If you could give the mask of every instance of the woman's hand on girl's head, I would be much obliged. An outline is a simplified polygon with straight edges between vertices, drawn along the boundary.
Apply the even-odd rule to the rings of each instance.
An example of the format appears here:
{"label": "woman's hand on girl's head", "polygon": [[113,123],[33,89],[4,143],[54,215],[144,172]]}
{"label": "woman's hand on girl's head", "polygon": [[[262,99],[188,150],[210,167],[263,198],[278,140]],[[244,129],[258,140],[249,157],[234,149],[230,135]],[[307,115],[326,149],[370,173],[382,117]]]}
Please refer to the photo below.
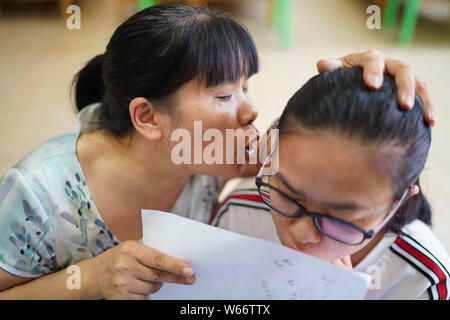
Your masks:
{"label": "woman's hand on girl's head", "polygon": [[195,280],[192,268],[186,263],[147,246],[138,241],[126,241],[104,252],[95,258],[96,262],[94,265],[96,276],[97,291],[106,299],[126,299],[145,300],[149,294],[157,292],[161,287],[164,282],[184,284],[193,284]]}
{"label": "woman's hand on girl's head", "polygon": [[415,93],[417,93],[422,102],[425,121],[431,125],[435,125],[435,114],[430,92],[426,85],[413,73],[410,66],[394,57],[386,55],[380,52],[374,50],[371,50],[361,53],[350,54],[338,59],[328,59],[318,61],[317,66],[319,72],[321,73],[339,68],[358,66],[363,68],[364,72],[364,80],[367,85],[373,89],[377,89],[381,87],[383,79],[383,73],[386,72],[395,78],[396,83],[398,90],[398,101],[401,106],[406,109],[411,109],[414,105],[415,97]]}

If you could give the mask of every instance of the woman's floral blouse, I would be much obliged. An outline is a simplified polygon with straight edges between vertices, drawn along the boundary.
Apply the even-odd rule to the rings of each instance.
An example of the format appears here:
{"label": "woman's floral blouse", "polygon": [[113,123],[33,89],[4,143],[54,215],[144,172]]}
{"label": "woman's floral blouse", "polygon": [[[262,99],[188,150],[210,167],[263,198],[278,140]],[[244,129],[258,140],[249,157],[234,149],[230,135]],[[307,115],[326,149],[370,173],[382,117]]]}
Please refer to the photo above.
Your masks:
{"label": "woman's floral blouse", "polygon": [[[18,163],[4,174],[0,182],[0,267],[13,274],[24,277],[37,277],[60,270],[79,261],[93,257],[118,244],[119,240],[109,231],[95,205],[76,155],[76,142],[80,132],[86,132],[98,129],[98,120],[99,103],[84,108],[78,116],[78,127],[76,132],[50,139],[29,153]],[[203,222],[207,222],[217,202],[218,195],[223,185],[223,179],[204,176],[192,176],[171,211],[177,214]]]}

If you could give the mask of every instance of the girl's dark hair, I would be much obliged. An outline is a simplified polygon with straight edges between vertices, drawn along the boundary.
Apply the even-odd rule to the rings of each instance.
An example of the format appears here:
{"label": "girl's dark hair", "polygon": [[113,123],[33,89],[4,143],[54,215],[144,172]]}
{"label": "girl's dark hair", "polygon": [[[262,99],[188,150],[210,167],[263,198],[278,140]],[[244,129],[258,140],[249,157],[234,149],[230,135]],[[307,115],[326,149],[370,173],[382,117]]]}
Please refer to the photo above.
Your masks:
{"label": "girl's dark hair", "polygon": [[135,14],[117,28],[107,46],[105,54],[94,57],[74,78],[76,107],[79,111],[89,104],[101,101],[100,116],[100,123],[102,127],[120,136],[130,133],[133,127],[128,108],[130,101],[136,97],[144,97],[162,110],[170,111],[171,107],[170,99],[178,88],[190,80],[196,79],[207,87],[236,81],[243,77],[249,77],[258,71],[258,59],[254,42],[246,29],[236,21],[222,14],[212,12],[203,8],[198,8],[177,4],[164,4],[150,7]]}
{"label": "girl's dark hair", "polygon": [[[394,199],[398,200],[406,188],[414,184],[419,185],[419,177],[424,167],[431,143],[431,130],[424,120],[421,102],[416,95],[414,108],[410,111],[406,111],[400,108],[397,102],[397,90],[394,79],[390,75],[385,75],[382,88],[378,90],[372,90],[364,84],[362,68],[357,67],[332,71],[313,77],[290,99],[279,120],[278,125],[280,137],[284,134],[301,133],[302,129],[315,131],[322,130],[330,130],[346,137],[359,139],[363,143],[370,145],[374,144],[385,148],[379,148],[379,153],[374,160],[378,170],[389,177],[395,192]],[[416,219],[420,219],[427,224],[431,224],[431,209],[424,195],[421,193],[408,199],[398,211],[388,225],[388,229],[398,233],[402,227]]]}

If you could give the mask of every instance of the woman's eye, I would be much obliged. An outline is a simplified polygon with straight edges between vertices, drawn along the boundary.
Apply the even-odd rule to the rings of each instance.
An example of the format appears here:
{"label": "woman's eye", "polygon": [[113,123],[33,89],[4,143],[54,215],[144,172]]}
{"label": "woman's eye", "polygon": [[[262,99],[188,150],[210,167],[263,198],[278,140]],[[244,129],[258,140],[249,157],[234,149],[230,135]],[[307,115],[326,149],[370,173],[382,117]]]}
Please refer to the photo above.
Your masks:
{"label": "woman's eye", "polygon": [[229,96],[222,96],[216,97],[221,100],[227,101],[231,99],[231,95],[227,95]]}
{"label": "woman's eye", "polygon": [[246,93],[248,92],[248,88],[243,88],[243,92]]}

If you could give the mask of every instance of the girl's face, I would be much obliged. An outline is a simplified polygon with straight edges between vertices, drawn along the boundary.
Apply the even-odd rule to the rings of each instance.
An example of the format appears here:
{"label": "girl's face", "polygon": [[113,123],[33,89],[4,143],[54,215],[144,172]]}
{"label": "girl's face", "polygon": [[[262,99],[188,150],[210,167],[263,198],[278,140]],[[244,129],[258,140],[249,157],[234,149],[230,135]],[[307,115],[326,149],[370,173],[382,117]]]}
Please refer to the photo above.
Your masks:
{"label": "girl's face", "polygon": [[[308,211],[329,215],[352,223],[367,231],[374,229],[381,224],[393,203],[393,191],[388,182],[387,178],[376,168],[372,148],[357,141],[327,132],[311,133],[311,132],[295,135],[284,135],[280,137],[279,156],[279,172],[271,177],[270,184],[279,189],[304,206]],[[294,218],[287,218],[272,209],[272,215],[279,238],[284,245],[328,261],[333,261],[353,254],[361,249],[369,243],[370,239],[357,246],[347,245],[336,241],[319,232],[311,218],[307,216],[301,216]]]}
{"label": "girl's face", "polygon": [[[190,164],[183,164],[179,166],[180,170],[194,174],[203,174],[212,176],[235,177],[241,174],[245,170],[246,150],[241,150],[245,161],[237,161],[237,136],[227,140],[227,129],[234,134],[236,129],[242,129],[236,135],[243,137],[245,132],[254,131],[253,122],[257,118],[257,113],[248,94],[248,79],[242,78],[234,83],[221,84],[215,87],[207,88],[192,80],[182,86],[177,92],[175,97],[176,103],[175,111],[172,115],[170,130],[181,128],[187,129],[191,138],[190,145],[191,153]],[[170,150],[180,143],[181,139],[170,142]],[[200,163],[195,163],[194,153],[201,154]],[[226,159],[228,146],[232,159]],[[218,164],[216,160],[221,160],[222,164]],[[208,162],[216,159],[215,163]],[[247,143],[250,138],[244,139]],[[219,134],[222,138],[216,138]],[[211,135],[208,137],[208,130]]]}

